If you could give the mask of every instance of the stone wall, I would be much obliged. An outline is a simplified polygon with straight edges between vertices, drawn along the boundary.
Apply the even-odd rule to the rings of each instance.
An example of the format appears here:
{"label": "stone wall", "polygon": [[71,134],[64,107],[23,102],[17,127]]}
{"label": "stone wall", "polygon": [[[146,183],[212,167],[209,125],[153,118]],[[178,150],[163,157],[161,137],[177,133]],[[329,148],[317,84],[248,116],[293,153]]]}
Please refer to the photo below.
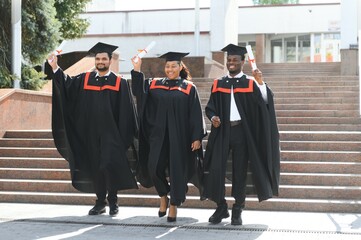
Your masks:
{"label": "stone wall", "polygon": [[5,130],[36,130],[51,129],[51,110],[52,100],[51,93],[42,92],[17,89],[0,89],[0,137]]}
{"label": "stone wall", "polygon": [[359,74],[358,53],[358,49],[341,49],[341,75],[344,76],[350,76],[348,75],[354,76],[358,76]]}

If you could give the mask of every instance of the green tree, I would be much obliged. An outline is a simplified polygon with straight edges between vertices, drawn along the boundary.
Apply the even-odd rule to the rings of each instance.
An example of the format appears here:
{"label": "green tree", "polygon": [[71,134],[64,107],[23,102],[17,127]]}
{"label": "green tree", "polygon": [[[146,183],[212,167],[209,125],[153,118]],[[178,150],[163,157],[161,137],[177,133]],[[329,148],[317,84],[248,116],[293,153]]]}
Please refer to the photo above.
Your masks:
{"label": "green tree", "polygon": [[[47,55],[64,39],[72,39],[81,37],[85,33],[89,23],[84,19],[79,18],[79,14],[84,10],[85,6],[90,0],[22,0],[22,53],[23,61],[21,86],[28,89],[39,89],[46,82],[41,80],[43,74],[34,72],[30,69],[37,65],[42,64]],[[13,76],[11,76],[11,18],[11,0],[0,0],[0,88],[11,87]]]}
{"label": "green tree", "polygon": [[80,18],[80,14],[82,13],[85,8],[87,3],[92,0],[55,0],[55,6],[57,14],[56,13],[56,18],[61,22],[61,26],[60,30],[64,39],[69,39],[80,38],[86,31],[90,23],[85,19]]}
{"label": "green tree", "polygon": [[60,22],[55,18],[56,14],[56,11],[54,7],[54,0],[23,0],[22,11],[22,55],[25,61],[29,64],[40,64],[55,47],[62,38],[62,34],[59,30],[61,26]]}
{"label": "green tree", "polygon": [[9,6],[10,2],[9,0],[2,0],[4,1],[0,1],[0,88],[6,88],[11,87],[12,77],[10,74],[11,60],[9,57],[9,47],[11,43],[11,38],[10,40],[11,32],[11,31],[9,27],[11,23],[11,20],[10,11],[8,11]]}
{"label": "green tree", "polygon": [[253,3],[256,5],[268,5],[285,4],[298,4],[299,2],[299,0],[253,0]]}

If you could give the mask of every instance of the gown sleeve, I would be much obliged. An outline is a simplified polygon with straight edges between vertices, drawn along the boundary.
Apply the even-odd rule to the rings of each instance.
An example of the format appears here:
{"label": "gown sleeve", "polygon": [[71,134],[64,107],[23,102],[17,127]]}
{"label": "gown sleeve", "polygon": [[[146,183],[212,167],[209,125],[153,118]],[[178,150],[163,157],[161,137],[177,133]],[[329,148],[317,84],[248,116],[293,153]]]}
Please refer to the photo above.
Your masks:
{"label": "gown sleeve", "polygon": [[205,125],[199,97],[198,92],[195,86],[194,85],[191,92],[190,101],[190,108],[189,116],[191,129],[192,137],[192,142],[196,141],[197,140],[202,140],[206,133]]}
{"label": "gown sleeve", "polygon": [[209,119],[210,121],[213,116],[218,116],[217,112],[216,111],[215,97],[213,92],[212,94],[213,85],[211,89],[211,94],[208,102],[205,109],[205,113],[208,119]]}
{"label": "gown sleeve", "polygon": [[63,72],[63,70],[59,68],[54,74],[53,79],[54,84],[58,91],[60,91],[62,94],[63,101],[71,101],[75,100],[78,95],[77,93],[80,91],[82,80],[83,74],[80,74],[74,77],[71,77]]}

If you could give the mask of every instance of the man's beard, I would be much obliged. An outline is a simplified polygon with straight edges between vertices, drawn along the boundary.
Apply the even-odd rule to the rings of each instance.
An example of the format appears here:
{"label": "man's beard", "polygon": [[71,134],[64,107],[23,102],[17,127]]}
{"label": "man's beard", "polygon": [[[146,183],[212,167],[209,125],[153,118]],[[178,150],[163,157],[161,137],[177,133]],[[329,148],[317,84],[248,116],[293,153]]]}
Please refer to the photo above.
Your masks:
{"label": "man's beard", "polygon": [[109,69],[109,67],[103,66],[105,67],[100,67],[96,66],[96,69],[101,72],[108,71]]}
{"label": "man's beard", "polygon": [[235,69],[233,70],[229,70],[229,73],[232,74],[237,74],[241,72],[241,70],[239,69]]}

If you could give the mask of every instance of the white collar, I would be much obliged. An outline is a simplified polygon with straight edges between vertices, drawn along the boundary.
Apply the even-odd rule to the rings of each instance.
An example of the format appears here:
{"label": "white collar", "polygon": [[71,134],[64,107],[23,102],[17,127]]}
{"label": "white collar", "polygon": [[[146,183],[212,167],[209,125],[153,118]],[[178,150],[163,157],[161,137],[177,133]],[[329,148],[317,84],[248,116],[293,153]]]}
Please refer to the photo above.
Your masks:
{"label": "white collar", "polygon": [[240,73],[235,76],[232,77],[228,72],[228,76],[227,74],[228,78],[241,78],[244,74],[242,70]]}
{"label": "white collar", "polygon": [[[104,75],[101,77],[105,77],[110,75],[111,71],[109,69],[108,72]],[[98,71],[97,70],[95,77],[98,77],[99,75]]]}

